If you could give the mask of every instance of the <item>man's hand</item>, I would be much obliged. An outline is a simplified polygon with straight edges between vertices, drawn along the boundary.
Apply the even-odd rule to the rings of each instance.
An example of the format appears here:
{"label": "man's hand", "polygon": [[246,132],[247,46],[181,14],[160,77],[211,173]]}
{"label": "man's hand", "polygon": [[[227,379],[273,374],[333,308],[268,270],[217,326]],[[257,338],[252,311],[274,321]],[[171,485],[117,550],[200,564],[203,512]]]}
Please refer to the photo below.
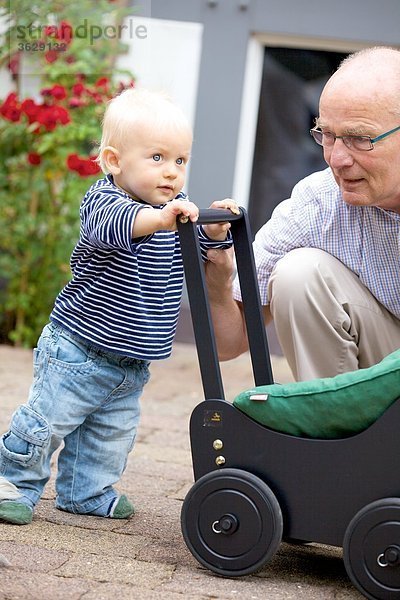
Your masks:
{"label": "man's hand", "polygon": [[[230,222],[221,222],[223,223],[209,224],[203,226],[205,232],[208,237],[216,241],[224,241],[226,238],[226,234],[230,227]],[[227,197],[226,199],[218,201],[214,201],[209,208],[216,209],[225,209],[230,210],[234,214],[240,214],[239,208],[235,201]]]}
{"label": "man's hand", "polygon": [[232,283],[234,268],[234,255],[233,248],[225,250],[221,249],[210,249],[207,253],[208,260],[205,264],[207,286],[217,345],[220,360],[228,360],[237,356],[248,349],[247,335],[242,307],[242,303],[234,300],[232,292]]}
{"label": "man's hand", "polygon": [[207,285],[209,290],[210,300],[214,303],[218,304],[226,294],[231,298],[232,292],[232,281],[234,269],[234,252],[232,247],[228,249],[209,249],[207,252],[207,261],[205,265]]}

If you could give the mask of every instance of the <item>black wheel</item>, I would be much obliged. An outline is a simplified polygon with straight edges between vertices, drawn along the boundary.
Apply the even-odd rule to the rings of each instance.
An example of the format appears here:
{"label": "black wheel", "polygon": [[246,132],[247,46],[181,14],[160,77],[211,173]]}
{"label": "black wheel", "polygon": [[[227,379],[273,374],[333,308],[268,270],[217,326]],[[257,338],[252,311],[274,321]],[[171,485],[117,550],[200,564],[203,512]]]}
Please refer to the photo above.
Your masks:
{"label": "black wheel", "polygon": [[347,528],[344,540],[344,561],[347,572],[354,585],[368,598],[374,600],[391,600],[400,599],[400,498],[386,498],[374,502],[366,506],[357,513]]}
{"label": "black wheel", "polygon": [[227,576],[240,576],[253,573],[267,563],[277,550],[281,541],[283,528],[281,511],[277,499],[267,484],[253,474],[237,469],[228,468],[206,474],[195,483],[187,495],[183,505],[181,516],[182,532],[186,543],[193,556],[204,566],[216,573]]}

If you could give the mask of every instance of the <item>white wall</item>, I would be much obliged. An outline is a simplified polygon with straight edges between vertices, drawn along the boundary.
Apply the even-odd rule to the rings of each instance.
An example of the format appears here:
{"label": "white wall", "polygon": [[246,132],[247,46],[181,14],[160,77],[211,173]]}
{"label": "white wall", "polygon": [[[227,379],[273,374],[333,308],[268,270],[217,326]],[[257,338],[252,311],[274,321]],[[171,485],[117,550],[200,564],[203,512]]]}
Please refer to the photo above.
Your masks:
{"label": "white wall", "polygon": [[[122,41],[129,44],[129,53],[120,57],[116,66],[128,69],[135,75],[138,87],[144,87],[154,90],[163,90],[170,94],[185,112],[192,124],[194,123],[199,69],[201,55],[202,37],[202,25],[198,23],[189,23],[139,17],[129,17],[124,23],[132,22],[132,26],[123,29]],[[131,34],[136,26],[140,28],[141,36],[146,29],[146,37],[139,37]]]}
{"label": "white wall", "polygon": [[[167,20],[139,17],[129,17],[124,21],[125,26],[121,40],[129,45],[129,52],[118,59],[117,67],[131,71],[135,77],[137,86],[153,90],[162,90],[168,93],[184,111],[190,122],[194,127],[199,72],[201,56],[203,27],[201,23],[171,21]],[[190,163],[189,161],[185,188],[187,191],[190,175]]]}
{"label": "white wall", "polygon": [[[15,87],[12,80],[8,67],[0,69],[0,100],[4,99],[8,94],[9,92],[13,91]],[[0,17],[0,36],[7,30],[7,21],[6,16],[2,16],[4,17]]]}

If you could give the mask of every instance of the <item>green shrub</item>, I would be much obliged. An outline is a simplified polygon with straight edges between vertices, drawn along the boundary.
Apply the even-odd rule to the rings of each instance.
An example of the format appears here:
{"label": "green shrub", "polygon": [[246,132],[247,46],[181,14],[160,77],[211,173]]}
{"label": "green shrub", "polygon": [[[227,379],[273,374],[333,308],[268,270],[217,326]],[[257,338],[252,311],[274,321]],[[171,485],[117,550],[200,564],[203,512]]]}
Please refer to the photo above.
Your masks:
{"label": "green shrub", "polygon": [[[123,85],[104,75],[112,72],[117,54],[124,50],[118,40],[111,43],[101,39],[89,44],[87,39],[74,37],[75,28],[81,23],[81,14],[89,14],[91,23],[99,24],[112,17],[116,23],[122,14],[116,2],[105,0],[82,0],[78,3],[68,3],[51,0],[36,2],[27,10],[26,0],[11,0],[13,11],[10,17],[7,41],[8,54],[2,57],[3,64],[8,63],[16,83],[16,91],[8,95],[0,105],[0,313],[0,340],[33,347],[43,326],[47,321],[56,295],[70,278],[69,257],[79,233],[79,206],[85,192],[98,175],[99,169],[94,159],[100,134],[100,124],[106,102],[123,87],[133,84],[132,77]],[[18,88],[21,77],[21,62],[28,58],[41,75],[40,91],[36,97],[21,98]],[[25,46],[18,48],[19,40],[15,33],[22,23]],[[56,43],[62,50],[52,50]],[[40,29],[41,40],[36,39]]]}

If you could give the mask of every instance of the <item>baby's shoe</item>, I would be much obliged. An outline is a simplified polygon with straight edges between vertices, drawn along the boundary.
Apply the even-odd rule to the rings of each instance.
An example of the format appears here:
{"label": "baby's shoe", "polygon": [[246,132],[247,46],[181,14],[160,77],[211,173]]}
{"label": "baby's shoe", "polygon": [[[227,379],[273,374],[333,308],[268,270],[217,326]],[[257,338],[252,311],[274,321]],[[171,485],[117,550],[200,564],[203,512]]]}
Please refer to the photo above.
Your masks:
{"label": "baby's shoe", "polygon": [[13,500],[2,500],[0,503],[0,521],[4,521],[10,523],[20,525],[28,524],[32,522],[33,515],[33,511],[31,507],[24,503]]}
{"label": "baby's shoe", "polygon": [[24,503],[18,501],[22,496],[15,485],[2,476],[0,476],[0,521],[5,521],[10,523],[22,525],[32,523],[33,511],[31,507]]}
{"label": "baby's shoe", "polygon": [[110,506],[107,517],[111,518],[118,519],[126,519],[133,515],[135,511],[133,504],[129,500],[125,495],[120,495],[122,496],[116,498]]}

